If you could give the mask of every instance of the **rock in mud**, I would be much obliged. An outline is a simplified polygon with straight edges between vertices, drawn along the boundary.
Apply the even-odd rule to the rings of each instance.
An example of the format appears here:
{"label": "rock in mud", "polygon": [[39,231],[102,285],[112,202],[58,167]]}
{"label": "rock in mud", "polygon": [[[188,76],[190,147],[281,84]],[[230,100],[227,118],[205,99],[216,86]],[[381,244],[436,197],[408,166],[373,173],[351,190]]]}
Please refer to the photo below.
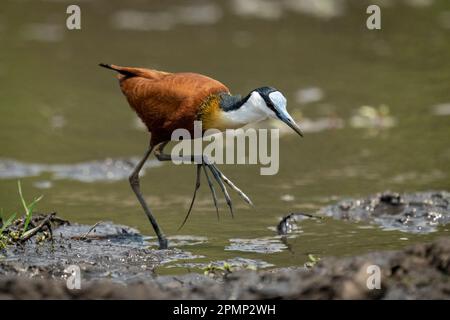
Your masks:
{"label": "rock in mud", "polygon": [[276,228],[278,235],[286,235],[290,233],[298,228],[297,223],[298,222],[305,219],[311,218],[315,219],[321,217],[316,217],[310,214],[304,213],[298,212],[300,213],[291,213],[282,218],[280,222],[278,224]]}
{"label": "rock in mud", "polygon": [[367,221],[375,223],[381,226],[385,229],[416,233],[429,233],[437,230],[438,226],[450,223],[450,192],[441,191],[439,192],[420,192],[408,194],[401,194],[390,192],[381,193],[364,199],[352,199],[344,200],[335,205],[328,206],[319,211],[320,214],[333,217],[339,219],[354,221]]}

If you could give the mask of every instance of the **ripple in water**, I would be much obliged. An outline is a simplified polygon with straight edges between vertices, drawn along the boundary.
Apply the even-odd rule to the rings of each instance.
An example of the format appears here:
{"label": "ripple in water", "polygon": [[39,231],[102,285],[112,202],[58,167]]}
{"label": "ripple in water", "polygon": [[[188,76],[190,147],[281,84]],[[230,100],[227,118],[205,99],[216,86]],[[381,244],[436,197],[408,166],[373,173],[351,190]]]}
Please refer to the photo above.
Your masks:
{"label": "ripple in water", "polygon": [[[138,164],[139,158],[121,159],[108,159],[102,160],[97,160],[73,164],[46,164],[26,163],[17,161],[10,159],[0,159],[0,179],[10,179],[37,176],[47,172],[52,174],[52,179],[64,179],[75,180],[88,183],[102,181],[115,181],[127,179],[133,169]],[[158,160],[150,160],[145,164],[144,169],[162,165]]]}
{"label": "ripple in water", "polygon": [[266,253],[264,254],[272,253],[281,252],[286,249],[288,249],[286,245],[281,242],[279,238],[271,237],[264,237],[266,238],[244,239],[240,239],[238,238],[234,239],[230,239],[230,245],[224,248],[227,251],[239,251],[243,252]]}
{"label": "ripple in water", "polygon": [[[203,244],[207,242],[209,238],[200,236],[183,235],[179,235],[177,236],[169,236],[168,238],[170,247],[191,246],[193,246]],[[158,246],[159,244],[156,237],[153,236],[144,238],[149,242],[150,245],[154,246]]]}
{"label": "ripple in water", "polygon": [[229,265],[235,269],[260,269],[267,268],[275,266],[274,265],[259,259],[248,259],[240,257],[237,257],[226,260],[222,260],[205,263],[195,262],[182,263],[172,264],[166,268],[175,268],[204,269],[210,266],[217,267],[221,267],[225,264]]}

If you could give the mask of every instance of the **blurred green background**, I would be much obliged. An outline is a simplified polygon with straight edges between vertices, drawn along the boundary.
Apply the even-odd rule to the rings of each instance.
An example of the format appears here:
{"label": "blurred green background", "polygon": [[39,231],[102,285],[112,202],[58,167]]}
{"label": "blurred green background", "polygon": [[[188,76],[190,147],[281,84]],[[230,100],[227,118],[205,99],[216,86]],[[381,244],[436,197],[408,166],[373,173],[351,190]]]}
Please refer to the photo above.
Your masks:
{"label": "blurred green background", "polygon": [[[360,197],[386,190],[401,192],[449,189],[450,149],[450,2],[446,0],[362,1],[339,0],[159,1],[80,1],[82,30],[69,31],[66,27],[66,8],[74,1],[19,1],[3,0],[0,6],[0,205],[5,214],[21,210],[16,181],[21,179],[26,198],[45,194],[38,206],[39,211],[56,211],[64,218],[89,225],[103,219],[134,226],[147,235],[153,232],[125,178],[110,179],[114,172],[86,182],[78,176],[94,176],[107,158],[113,161],[143,156],[149,138],[122,96],[113,73],[98,67],[99,62],[154,68],[173,72],[190,71],[206,74],[223,82],[235,93],[245,94],[258,86],[271,85],[285,93],[290,111],[306,132],[304,140],[288,133],[282,136],[280,148],[280,172],[274,176],[261,176],[257,165],[222,165],[223,172],[251,197],[256,206],[250,209],[235,196],[236,217],[232,220],[221,200],[221,221],[217,221],[208,189],[204,181],[190,220],[181,231],[176,232],[186,212],[193,191],[195,171],[193,167],[168,164],[148,169],[142,180],[143,190],[163,229],[170,235],[207,236],[207,242],[186,248],[211,260],[239,257],[263,260],[278,266],[302,264],[310,252],[321,256],[354,254],[375,249],[397,248],[414,241],[424,241],[449,232],[444,228],[430,235],[412,235],[333,220],[306,221],[295,238],[289,239],[293,251],[283,250],[269,254],[229,250],[230,239],[251,239],[265,243],[279,243],[273,230],[280,217],[292,211],[314,212],[323,206],[347,197]],[[366,27],[366,6],[376,3],[382,8],[382,30],[369,31]],[[128,174],[126,160],[118,165]],[[47,169],[32,164],[45,165]]]}

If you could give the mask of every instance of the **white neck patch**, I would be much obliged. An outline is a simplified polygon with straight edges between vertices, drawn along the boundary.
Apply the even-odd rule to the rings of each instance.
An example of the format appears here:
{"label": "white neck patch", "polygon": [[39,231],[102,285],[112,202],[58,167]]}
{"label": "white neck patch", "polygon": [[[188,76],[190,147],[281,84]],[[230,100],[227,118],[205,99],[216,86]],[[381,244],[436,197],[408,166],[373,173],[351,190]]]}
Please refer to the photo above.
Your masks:
{"label": "white neck patch", "polygon": [[232,111],[226,112],[222,112],[222,119],[226,122],[228,126],[233,127],[240,127],[245,125],[249,123],[254,123],[266,119],[270,114],[267,112],[272,112],[266,105],[265,101],[258,92],[252,92],[248,100],[238,109]]}

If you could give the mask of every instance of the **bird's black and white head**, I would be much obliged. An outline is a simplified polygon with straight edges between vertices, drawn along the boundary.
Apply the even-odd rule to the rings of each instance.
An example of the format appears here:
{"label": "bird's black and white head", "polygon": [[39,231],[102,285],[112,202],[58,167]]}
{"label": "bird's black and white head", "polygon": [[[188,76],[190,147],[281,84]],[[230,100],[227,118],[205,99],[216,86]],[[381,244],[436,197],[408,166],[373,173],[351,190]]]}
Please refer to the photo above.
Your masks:
{"label": "bird's black and white head", "polygon": [[279,119],[285,123],[301,136],[303,136],[301,130],[287,111],[287,101],[283,94],[275,88],[269,87],[261,87],[252,91],[244,98],[230,106],[226,112],[226,117],[230,122],[246,124],[263,120],[269,118]]}
{"label": "bird's black and white head", "polygon": [[301,136],[303,136],[300,128],[293,119],[290,115],[287,110],[287,100],[281,92],[274,88],[270,87],[262,87],[257,89],[252,92],[255,96],[259,95],[264,102],[264,104],[261,103],[262,111],[266,113],[268,117],[279,119],[285,123]]}

